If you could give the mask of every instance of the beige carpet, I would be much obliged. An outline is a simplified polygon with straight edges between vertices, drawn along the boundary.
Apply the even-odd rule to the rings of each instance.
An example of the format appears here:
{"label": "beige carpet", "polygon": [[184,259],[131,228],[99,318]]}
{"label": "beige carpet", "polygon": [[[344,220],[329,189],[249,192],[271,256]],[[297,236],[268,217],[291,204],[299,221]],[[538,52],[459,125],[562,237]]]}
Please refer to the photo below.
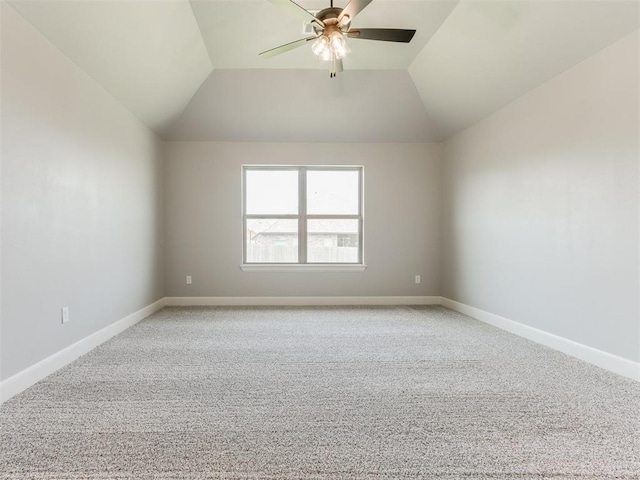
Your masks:
{"label": "beige carpet", "polygon": [[0,478],[7,479],[318,479],[640,479],[640,384],[615,375],[439,307],[317,308],[166,308],[6,403],[0,410]]}

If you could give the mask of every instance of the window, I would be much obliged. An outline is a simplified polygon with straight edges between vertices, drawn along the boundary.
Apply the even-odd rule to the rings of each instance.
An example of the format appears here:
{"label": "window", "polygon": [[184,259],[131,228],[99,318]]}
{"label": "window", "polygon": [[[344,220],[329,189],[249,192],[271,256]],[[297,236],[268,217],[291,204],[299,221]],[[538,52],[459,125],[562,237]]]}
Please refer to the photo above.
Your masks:
{"label": "window", "polygon": [[363,264],[362,167],[316,166],[243,166],[243,264],[292,264],[296,265]]}

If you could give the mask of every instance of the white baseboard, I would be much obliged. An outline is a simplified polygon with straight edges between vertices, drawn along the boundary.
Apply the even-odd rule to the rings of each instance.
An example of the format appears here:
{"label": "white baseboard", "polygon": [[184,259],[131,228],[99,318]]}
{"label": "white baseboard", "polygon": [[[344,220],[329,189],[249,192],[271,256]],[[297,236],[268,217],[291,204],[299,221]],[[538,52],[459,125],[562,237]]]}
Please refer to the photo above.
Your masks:
{"label": "white baseboard", "polygon": [[504,330],[546,346],[615,373],[635,380],[640,381],[640,363],[611,354],[603,351],[532,327],[485,311],[447,298],[441,297],[441,305],[445,307]]}
{"label": "white baseboard", "polygon": [[0,383],[0,404],[19,393],[85,354],[101,344],[147,317],[165,306],[165,297],[115,322],[29,367],[8,378]]}
{"label": "white baseboard", "polygon": [[359,297],[341,296],[317,296],[315,297],[166,297],[166,306],[302,306],[353,305],[439,305],[442,297],[436,296],[363,296]]}
{"label": "white baseboard", "polygon": [[434,296],[424,296],[342,297],[165,297],[77,342],[16,374],[0,383],[0,403],[23,391],[118,334],[165,306],[298,306],[349,305],[440,305],[501,329],[544,345],[623,376],[640,381],[640,363],[623,358],[479,309],[444,297]]}

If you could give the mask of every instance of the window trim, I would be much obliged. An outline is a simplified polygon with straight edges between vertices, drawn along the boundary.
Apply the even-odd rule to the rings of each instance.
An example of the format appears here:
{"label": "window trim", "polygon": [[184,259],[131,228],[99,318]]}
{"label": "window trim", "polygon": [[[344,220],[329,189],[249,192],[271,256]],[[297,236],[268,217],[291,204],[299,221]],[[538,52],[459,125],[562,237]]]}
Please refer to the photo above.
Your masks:
{"label": "window trim", "polygon": [[242,271],[251,272],[310,272],[314,271],[325,272],[361,272],[367,269],[367,264],[343,263],[334,263],[330,264],[322,263],[300,264],[294,263],[252,263],[246,264],[242,263],[240,267]]}
{"label": "window trim", "polygon": [[[243,271],[363,271],[366,267],[364,260],[364,214],[363,210],[364,196],[364,167],[360,165],[268,165],[249,164],[241,166],[242,192],[241,210],[242,218],[242,262],[240,266]],[[251,170],[298,171],[298,214],[246,214],[246,172]],[[260,219],[261,218],[286,219],[298,219],[298,263],[247,262],[247,219]],[[306,180],[308,171],[323,171],[321,170],[340,171],[358,171],[358,213],[345,215],[337,214],[307,214],[307,190]],[[359,245],[357,262],[351,262],[319,263],[307,262],[307,221],[315,219],[353,219],[358,220],[358,237]]]}

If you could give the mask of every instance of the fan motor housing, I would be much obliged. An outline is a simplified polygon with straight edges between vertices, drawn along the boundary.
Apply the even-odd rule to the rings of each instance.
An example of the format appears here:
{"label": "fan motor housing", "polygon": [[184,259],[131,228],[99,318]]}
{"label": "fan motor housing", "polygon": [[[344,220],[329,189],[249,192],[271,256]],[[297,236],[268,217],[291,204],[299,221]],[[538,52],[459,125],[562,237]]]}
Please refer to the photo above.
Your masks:
{"label": "fan motor housing", "polygon": [[[339,29],[343,31],[347,31],[349,29],[351,21],[347,16],[348,21],[344,23],[338,28],[338,19],[343,10],[342,8],[330,7],[324,9],[320,11],[316,14],[316,18],[321,21],[327,26],[334,26]],[[322,28],[314,23],[314,29],[317,34],[322,33]]]}

